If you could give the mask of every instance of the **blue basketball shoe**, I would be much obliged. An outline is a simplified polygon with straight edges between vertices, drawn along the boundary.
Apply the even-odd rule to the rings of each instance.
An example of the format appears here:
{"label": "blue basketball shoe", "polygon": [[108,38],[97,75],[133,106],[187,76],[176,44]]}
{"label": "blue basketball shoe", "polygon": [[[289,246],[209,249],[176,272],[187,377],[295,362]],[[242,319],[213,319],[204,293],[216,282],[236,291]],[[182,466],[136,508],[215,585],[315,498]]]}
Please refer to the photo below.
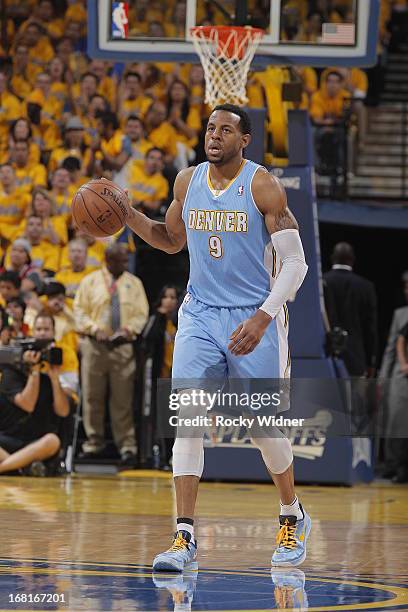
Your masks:
{"label": "blue basketball shoe", "polygon": [[279,515],[280,529],[277,536],[276,541],[278,545],[272,556],[271,562],[272,566],[297,566],[303,563],[306,557],[306,545],[311,529],[311,520],[308,514],[303,509],[301,505],[300,507],[304,516],[301,520],[296,518],[296,516],[291,516]]}
{"label": "blue basketball shoe", "polygon": [[191,541],[191,535],[185,530],[176,532],[173,544],[168,550],[157,555],[153,562],[153,571],[166,571],[183,572],[183,570],[194,570],[198,569],[198,563],[196,562],[197,554],[197,543]]}
{"label": "blue basketball shoe", "polygon": [[272,568],[271,572],[271,576],[274,586],[274,596],[277,609],[286,609],[303,611],[308,609],[308,600],[305,588],[305,573],[299,569],[293,568]]}

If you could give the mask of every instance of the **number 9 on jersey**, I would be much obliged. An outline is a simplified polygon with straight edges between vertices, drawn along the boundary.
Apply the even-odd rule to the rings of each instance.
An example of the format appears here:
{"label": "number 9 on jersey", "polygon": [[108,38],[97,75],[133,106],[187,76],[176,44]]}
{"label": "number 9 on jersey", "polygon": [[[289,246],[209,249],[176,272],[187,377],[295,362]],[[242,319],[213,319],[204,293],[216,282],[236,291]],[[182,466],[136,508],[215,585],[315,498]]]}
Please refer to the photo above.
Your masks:
{"label": "number 9 on jersey", "polygon": [[223,255],[223,250],[221,238],[218,236],[214,235],[209,237],[209,251],[211,256],[215,258],[221,258]]}

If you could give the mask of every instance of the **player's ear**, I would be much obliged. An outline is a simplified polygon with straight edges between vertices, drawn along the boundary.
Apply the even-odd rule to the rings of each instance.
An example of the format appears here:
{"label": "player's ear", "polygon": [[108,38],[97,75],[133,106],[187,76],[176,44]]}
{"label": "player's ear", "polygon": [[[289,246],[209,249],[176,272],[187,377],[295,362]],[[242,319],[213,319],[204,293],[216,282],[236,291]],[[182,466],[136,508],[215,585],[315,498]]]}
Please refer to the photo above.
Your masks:
{"label": "player's ear", "polygon": [[245,148],[250,144],[251,140],[252,139],[250,134],[243,134],[242,136],[242,140],[243,148]]}

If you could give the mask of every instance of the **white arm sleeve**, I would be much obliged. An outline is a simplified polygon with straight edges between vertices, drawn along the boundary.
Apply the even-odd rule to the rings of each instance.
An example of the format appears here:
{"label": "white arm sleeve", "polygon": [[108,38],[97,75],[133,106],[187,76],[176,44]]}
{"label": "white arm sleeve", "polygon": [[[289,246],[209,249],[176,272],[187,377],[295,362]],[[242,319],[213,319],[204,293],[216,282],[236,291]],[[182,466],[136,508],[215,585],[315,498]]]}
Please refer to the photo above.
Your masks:
{"label": "white arm sleeve", "polygon": [[308,268],[306,264],[303,248],[298,230],[294,229],[285,229],[271,235],[272,243],[277,255],[282,260],[282,268],[277,278],[270,294],[260,308],[262,310],[274,318],[287,300],[293,301],[306,275]]}

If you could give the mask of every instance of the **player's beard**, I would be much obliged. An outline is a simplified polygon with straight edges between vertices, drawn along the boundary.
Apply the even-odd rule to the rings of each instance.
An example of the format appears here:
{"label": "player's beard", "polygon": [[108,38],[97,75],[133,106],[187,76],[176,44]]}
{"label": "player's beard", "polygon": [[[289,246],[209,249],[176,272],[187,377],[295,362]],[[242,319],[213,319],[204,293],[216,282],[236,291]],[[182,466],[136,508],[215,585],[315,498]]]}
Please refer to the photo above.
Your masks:
{"label": "player's beard", "polygon": [[223,152],[221,157],[214,160],[212,160],[207,156],[208,159],[211,164],[218,165],[222,165],[225,161],[225,157]]}
{"label": "player's beard", "polygon": [[233,159],[238,155],[239,151],[225,151],[224,149],[220,151],[222,155],[215,160],[212,160],[207,156],[208,161],[212,164],[219,166],[225,165]]}

